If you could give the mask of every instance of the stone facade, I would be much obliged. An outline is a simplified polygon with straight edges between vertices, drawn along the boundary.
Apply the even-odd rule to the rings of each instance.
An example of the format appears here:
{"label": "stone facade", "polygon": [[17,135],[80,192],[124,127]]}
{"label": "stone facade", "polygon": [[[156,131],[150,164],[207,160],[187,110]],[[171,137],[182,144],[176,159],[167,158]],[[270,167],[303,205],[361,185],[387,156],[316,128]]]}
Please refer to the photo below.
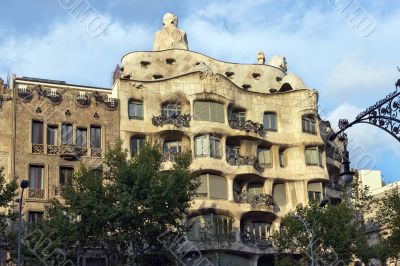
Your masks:
{"label": "stone facade", "polygon": [[[129,156],[135,156],[146,138],[159,141],[164,152],[165,170],[171,168],[176,152],[191,151],[193,156],[192,169],[202,176],[197,198],[193,202],[188,219],[194,225],[189,238],[213,260],[216,247],[200,241],[198,235],[201,228],[211,226],[218,236],[233,235],[232,245],[223,248],[230,254],[223,260],[234,260],[241,265],[267,265],[274,251],[269,238],[271,232],[280,228],[280,219],[297,205],[306,203],[311,199],[323,200],[325,183],[339,172],[340,158],[339,143],[328,143],[327,136],[332,130],[328,122],[320,120],[318,114],[318,92],[305,86],[301,78],[292,73],[287,73],[287,61],[283,56],[273,56],[267,65],[264,53],[256,54],[257,64],[239,64],[225,62],[188,50],[185,31],[177,29],[177,18],[170,13],[164,20],[164,31],[169,20],[172,24],[166,32],[160,31],[155,36],[154,51],[129,53],[122,58],[121,65],[115,70],[113,88],[107,89],[73,85],[55,81],[13,77],[7,89],[3,85],[0,93],[2,106],[0,113],[0,164],[6,168],[7,177],[16,176],[20,180],[29,178],[31,166],[40,166],[44,175],[39,188],[27,189],[25,212],[43,212],[45,203],[51,198],[59,196],[61,167],[69,167],[76,170],[81,161],[95,169],[100,167],[107,147],[106,143],[120,137],[131,152]],[[101,127],[101,149],[91,149],[91,133],[92,126]],[[72,143],[63,146],[63,125],[72,125]],[[76,146],[83,139],[78,140],[78,129],[86,129],[85,150]],[[43,127],[42,142],[31,135]],[[47,136],[57,128],[56,144]]]}

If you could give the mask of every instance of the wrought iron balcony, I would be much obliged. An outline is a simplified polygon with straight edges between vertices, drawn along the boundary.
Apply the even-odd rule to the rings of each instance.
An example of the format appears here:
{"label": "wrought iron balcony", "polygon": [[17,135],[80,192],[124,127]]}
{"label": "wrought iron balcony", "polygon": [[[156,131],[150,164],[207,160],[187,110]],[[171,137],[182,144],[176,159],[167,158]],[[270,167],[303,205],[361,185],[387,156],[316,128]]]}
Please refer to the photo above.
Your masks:
{"label": "wrought iron balcony", "polygon": [[242,233],[241,236],[241,240],[243,244],[250,246],[254,246],[260,249],[260,250],[264,250],[270,247],[272,247],[272,241],[268,238],[260,237],[255,235],[251,233]]}
{"label": "wrought iron balcony", "polygon": [[168,151],[169,152],[164,152],[162,155],[162,161],[164,162],[168,161],[173,162],[175,162],[177,155],[180,155],[181,153],[172,152]]}
{"label": "wrought iron balcony", "polygon": [[268,194],[258,194],[256,195],[248,194],[246,190],[243,191],[243,192],[238,195],[237,203],[248,203],[252,205],[250,206],[264,206],[273,207],[275,206],[275,202],[272,196]]}
{"label": "wrought iron balcony", "polygon": [[45,195],[45,190],[43,189],[29,189],[29,195],[28,193],[29,198],[32,198],[43,199]]}
{"label": "wrought iron balcony", "polygon": [[32,144],[32,153],[39,154],[44,154],[44,144]]}
{"label": "wrought iron balcony", "polygon": [[227,160],[228,164],[235,166],[248,165],[253,165],[256,170],[260,171],[263,169],[260,165],[257,157],[255,156],[244,156],[237,154],[228,154],[227,156]]}
{"label": "wrought iron balcony", "polygon": [[161,126],[161,127],[165,125],[170,124],[175,126],[179,128],[186,127],[190,127],[191,115],[187,114],[175,114],[177,115],[169,116],[161,115],[152,117],[152,124],[158,127]]}
{"label": "wrought iron balcony", "polygon": [[230,117],[229,123],[230,127],[234,129],[243,130],[247,132],[253,132],[258,134],[263,137],[266,135],[266,131],[263,124],[249,120],[244,121],[236,117],[232,117],[231,119]]}

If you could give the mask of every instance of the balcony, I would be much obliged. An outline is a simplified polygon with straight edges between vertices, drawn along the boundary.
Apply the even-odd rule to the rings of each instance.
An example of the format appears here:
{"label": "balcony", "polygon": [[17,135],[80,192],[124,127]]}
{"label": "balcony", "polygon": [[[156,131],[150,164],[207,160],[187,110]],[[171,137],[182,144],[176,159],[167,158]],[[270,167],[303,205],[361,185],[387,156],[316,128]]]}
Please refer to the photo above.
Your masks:
{"label": "balcony", "polygon": [[44,154],[44,144],[32,144],[32,153],[37,154]]}
{"label": "balcony", "polygon": [[40,199],[44,199],[45,194],[45,190],[43,189],[29,189],[28,197],[31,198]]}
{"label": "balcony", "polygon": [[259,237],[254,234],[248,233],[242,233],[241,235],[241,239],[242,243],[248,246],[255,247],[256,247],[261,250],[265,250],[271,247],[272,247],[272,241],[268,238],[263,237]]}
{"label": "balcony", "polygon": [[175,114],[177,115],[169,116],[161,115],[152,117],[152,124],[158,127],[162,127],[165,125],[170,124],[176,126],[177,128],[181,128],[185,127],[189,128],[190,127],[191,115],[187,114]]}
{"label": "balcony", "polygon": [[252,120],[247,120],[245,121],[242,119],[236,117],[232,117],[231,119],[230,117],[229,123],[230,127],[234,129],[242,130],[247,132],[251,132],[259,134],[261,137],[265,137],[266,133],[266,131],[263,124],[251,121]]}
{"label": "balcony", "polygon": [[268,194],[258,194],[254,195],[250,194],[245,190],[243,192],[238,195],[237,203],[249,203],[252,207],[259,206],[275,207],[275,202],[272,196]]}
{"label": "balcony", "polygon": [[60,150],[60,157],[61,157],[66,160],[71,161],[76,160],[78,159],[78,155],[76,145],[69,144],[67,145],[61,145]]}
{"label": "balcony", "polygon": [[237,154],[230,154],[227,156],[227,160],[228,164],[235,166],[250,165],[251,165],[258,171],[262,171],[263,169],[260,165],[257,157],[255,156],[244,156]]}
{"label": "balcony", "polygon": [[47,145],[47,154],[51,155],[55,155],[59,154],[59,146],[55,145]]}
{"label": "balcony", "polygon": [[97,158],[101,158],[102,156],[102,149],[100,148],[91,148],[91,157]]}
{"label": "balcony", "polygon": [[87,148],[83,147],[76,147],[76,154],[80,157],[87,156],[87,152],[88,152]]}
{"label": "balcony", "polygon": [[167,151],[162,154],[162,161],[165,162],[169,161],[171,162],[175,162],[177,156],[181,154],[181,153]]}

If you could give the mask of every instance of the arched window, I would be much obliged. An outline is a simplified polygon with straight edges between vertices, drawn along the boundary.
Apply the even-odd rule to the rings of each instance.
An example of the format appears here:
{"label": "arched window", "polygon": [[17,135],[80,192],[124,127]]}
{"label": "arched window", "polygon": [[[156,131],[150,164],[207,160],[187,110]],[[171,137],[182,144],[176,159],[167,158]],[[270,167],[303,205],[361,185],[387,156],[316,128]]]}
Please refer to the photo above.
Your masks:
{"label": "arched window", "polygon": [[197,191],[197,197],[209,198],[214,199],[223,199],[227,200],[228,198],[228,188],[226,178],[221,176],[210,174],[204,174],[200,176],[200,185]]}
{"label": "arched window", "polygon": [[143,137],[132,137],[130,141],[130,149],[131,157],[134,157],[139,154],[140,150],[144,148],[145,142],[145,138]]}
{"label": "arched window", "polygon": [[313,114],[307,114],[302,116],[302,128],[303,132],[311,134],[316,134],[316,120]]}
{"label": "arched window", "polygon": [[164,103],[162,106],[162,115],[165,116],[170,117],[174,117],[181,114],[181,108],[180,104],[176,103]]}
{"label": "arched window", "polygon": [[141,101],[130,99],[128,102],[128,113],[129,119],[138,120],[143,120],[143,102]]}

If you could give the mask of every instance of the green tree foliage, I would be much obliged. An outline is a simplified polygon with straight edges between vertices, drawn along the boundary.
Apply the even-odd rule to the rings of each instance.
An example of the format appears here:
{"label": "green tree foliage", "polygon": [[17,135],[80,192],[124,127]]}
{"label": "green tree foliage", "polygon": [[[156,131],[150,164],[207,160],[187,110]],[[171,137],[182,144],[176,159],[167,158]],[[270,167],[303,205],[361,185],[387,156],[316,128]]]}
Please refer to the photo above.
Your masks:
{"label": "green tree foliage", "polygon": [[[12,209],[12,201],[16,195],[16,190],[18,186],[16,179],[14,179],[9,182],[7,182],[3,173],[3,168],[0,167],[0,209],[3,211],[0,211],[0,232],[2,240],[7,244],[7,235],[8,219],[14,220],[18,214]],[[7,248],[6,246],[2,248]]]}
{"label": "green tree foliage", "polygon": [[[178,236],[185,231],[185,226],[180,222],[186,214],[199,184],[198,177],[190,171],[191,157],[189,153],[178,155],[172,169],[163,172],[162,165],[162,157],[159,145],[147,143],[140,154],[131,159],[127,159],[127,150],[122,149],[122,141],[117,141],[116,145],[107,152],[102,171],[93,171],[82,165],[74,175],[72,182],[62,189],[62,195],[65,202],[54,199],[46,208],[46,216],[43,221],[33,226],[30,230],[39,230],[52,241],[52,249],[61,249],[71,258],[75,258],[79,250],[85,247],[102,247],[115,250],[123,261],[134,260],[147,264],[151,264],[145,254],[149,252],[161,254],[162,244],[156,238],[168,229]],[[34,245],[28,241],[25,246]]]}
{"label": "green tree foliage", "polygon": [[380,245],[381,247],[379,250],[379,258],[384,261],[391,260],[400,260],[400,187],[396,186],[393,189],[386,193],[385,197],[383,197],[379,203],[378,220],[380,222],[381,228],[383,233]]}
{"label": "green tree foliage", "polygon": [[366,262],[374,255],[374,248],[369,246],[367,242],[366,226],[363,217],[365,213],[369,212],[373,201],[366,188],[360,188],[355,184],[349,192],[347,200],[338,205],[329,204],[321,208],[318,202],[310,202],[308,206],[298,205],[294,211],[285,216],[282,220],[282,231],[273,233],[273,240],[279,251],[278,264],[281,260],[283,264],[297,255],[301,255],[306,260],[321,264],[342,261],[347,264],[355,257],[359,258]]}

